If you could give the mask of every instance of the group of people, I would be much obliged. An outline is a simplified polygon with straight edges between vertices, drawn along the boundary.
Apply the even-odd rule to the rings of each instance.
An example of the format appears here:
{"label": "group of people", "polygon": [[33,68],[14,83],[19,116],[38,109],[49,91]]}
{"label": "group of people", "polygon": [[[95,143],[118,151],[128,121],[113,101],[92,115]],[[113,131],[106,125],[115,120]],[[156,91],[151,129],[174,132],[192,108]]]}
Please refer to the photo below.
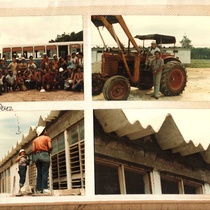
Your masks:
{"label": "group of people", "polygon": [[[52,143],[50,137],[47,136],[47,132],[45,127],[43,126],[38,126],[36,130],[37,136],[33,141],[32,151],[34,154],[33,162],[35,163],[37,171],[36,186],[35,194],[47,194],[51,195],[51,191],[48,187],[48,179],[50,163],[50,154],[52,150]],[[21,190],[25,183],[26,177],[27,168],[29,164],[25,149],[21,149],[17,158],[16,157],[16,161],[18,164],[18,171],[20,179],[19,180],[19,191],[17,195],[21,196],[23,194],[22,190]]]}
{"label": "group of people", "polygon": [[146,64],[146,69],[148,69],[152,71],[153,76],[154,94],[153,94],[150,96],[156,98],[154,99],[159,99],[159,94],[160,86],[162,71],[164,64],[164,62],[162,58],[161,57],[161,53],[160,49],[159,49],[154,41],[151,44],[151,49],[150,47],[148,54],[147,52],[145,64]]}
{"label": "group of people", "polygon": [[19,60],[14,56],[11,63],[6,66],[6,59],[0,60],[0,96],[4,92],[20,90],[23,91],[27,90],[36,89],[40,91],[63,90],[83,91],[84,87],[83,82],[83,52],[73,53],[65,58],[63,57],[58,58],[56,54],[53,55],[53,60],[50,60],[47,54],[43,52],[43,57],[40,62],[40,66],[33,60],[33,56],[29,56],[29,60],[27,63],[25,57],[23,57]]}

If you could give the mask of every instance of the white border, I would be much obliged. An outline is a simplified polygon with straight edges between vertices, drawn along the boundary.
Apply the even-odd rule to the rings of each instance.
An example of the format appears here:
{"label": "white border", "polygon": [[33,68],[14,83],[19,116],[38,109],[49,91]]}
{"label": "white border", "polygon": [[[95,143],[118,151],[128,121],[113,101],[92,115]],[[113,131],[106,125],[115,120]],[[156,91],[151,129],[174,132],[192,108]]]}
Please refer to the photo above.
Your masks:
{"label": "white border", "polygon": [[[158,195],[131,196],[127,195],[111,196],[94,196],[94,170],[93,117],[93,109],[110,108],[110,109],[121,108],[140,108],[151,109],[166,108],[164,109],[173,108],[182,109],[189,108],[193,109],[198,108],[210,109],[210,102],[173,102],[171,105],[171,102],[123,101],[118,102],[96,101],[92,101],[91,86],[91,59],[90,36],[90,24],[92,24],[90,18],[92,14],[106,14],[137,15],[184,15],[201,16],[210,15],[210,0],[197,1],[189,0],[178,1],[170,0],[157,1],[157,3],[151,0],[144,1],[136,0],[121,0],[119,5],[119,0],[106,0],[105,2],[100,0],[70,1],[59,0],[55,1],[45,0],[19,0],[13,1],[10,0],[6,1],[0,1],[0,17],[19,16],[70,15],[83,15],[84,46],[85,85],[84,101],[67,101],[63,102],[59,101],[55,102],[27,102],[1,103],[6,106],[12,106],[16,111],[21,110],[85,110],[85,136],[86,142],[85,146],[86,170],[86,195],[83,197],[62,197],[56,198],[59,202],[80,201],[107,201],[112,202],[125,201],[150,201],[155,200],[169,202],[176,202],[178,200],[183,200],[188,201],[192,200],[197,201],[205,201],[209,200],[210,196],[206,195],[190,196],[182,195],[174,196]],[[5,199],[0,199],[0,204],[8,203],[44,202],[43,199],[33,198],[27,201],[20,198],[12,199],[3,198]],[[44,199],[45,202],[56,202],[55,198]]]}

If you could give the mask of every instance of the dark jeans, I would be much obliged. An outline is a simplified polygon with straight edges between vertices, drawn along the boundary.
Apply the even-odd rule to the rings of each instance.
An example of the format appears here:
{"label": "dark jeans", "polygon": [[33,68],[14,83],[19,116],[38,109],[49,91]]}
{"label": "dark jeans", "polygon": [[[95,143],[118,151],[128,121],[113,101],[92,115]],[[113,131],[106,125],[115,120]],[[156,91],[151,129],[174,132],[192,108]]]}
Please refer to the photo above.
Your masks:
{"label": "dark jeans", "polygon": [[77,83],[74,87],[75,92],[76,91],[80,91],[78,92],[83,91],[84,85],[82,80],[81,82]]}
{"label": "dark jeans", "polygon": [[23,187],[22,186],[24,185],[26,177],[27,166],[23,166],[19,165],[19,171],[18,171],[20,178],[19,182],[19,186]]}
{"label": "dark jeans", "polygon": [[2,93],[3,85],[1,83],[0,86],[0,96]]}
{"label": "dark jeans", "polygon": [[48,153],[49,152],[42,151],[36,154],[35,155],[35,162],[37,170],[37,174],[36,185],[37,190],[41,191],[41,190],[49,188],[48,187],[48,179],[49,171],[50,161],[50,157]]}

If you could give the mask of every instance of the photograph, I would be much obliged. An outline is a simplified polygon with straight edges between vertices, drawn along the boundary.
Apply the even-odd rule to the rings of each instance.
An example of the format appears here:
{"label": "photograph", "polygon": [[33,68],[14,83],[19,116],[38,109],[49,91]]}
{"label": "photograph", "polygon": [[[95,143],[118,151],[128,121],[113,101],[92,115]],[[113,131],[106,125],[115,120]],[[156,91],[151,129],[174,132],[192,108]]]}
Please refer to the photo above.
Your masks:
{"label": "photograph", "polygon": [[97,101],[112,100],[123,100],[136,101],[140,100],[147,101],[210,101],[210,86],[208,85],[210,80],[210,65],[209,61],[210,43],[208,33],[210,34],[209,29],[205,29],[205,23],[210,21],[210,16],[188,16],[141,15],[91,15],[91,45],[92,59],[91,63],[92,67],[92,99]]}
{"label": "photograph", "polygon": [[135,195],[140,195],[144,194],[151,195],[177,195],[210,194],[210,138],[209,123],[210,109],[167,109],[94,109],[94,117],[95,175],[95,195]]}
{"label": "photograph", "polygon": [[[67,15],[63,16],[50,16],[8,17],[0,17],[0,23],[4,31],[0,37],[0,102],[18,102],[25,101],[29,102],[38,101],[53,101],[84,100],[83,59],[83,38],[82,15]],[[10,30],[12,26],[15,30]]]}
{"label": "photograph", "polygon": [[0,116],[1,128],[0,126],[1,135],[0,139],[1,143],[0,172],[0,196],[6,203],[12,200],[18,202],[28,201],[34,202],[32,197],[48,196],[48,199],[52,198],[51,202],[57,198],[58,201],[60,196],[85,196],[85,151],[84,128],[84,110],[69,110],[55,111],[13,111],[8,113],[0,112]]}

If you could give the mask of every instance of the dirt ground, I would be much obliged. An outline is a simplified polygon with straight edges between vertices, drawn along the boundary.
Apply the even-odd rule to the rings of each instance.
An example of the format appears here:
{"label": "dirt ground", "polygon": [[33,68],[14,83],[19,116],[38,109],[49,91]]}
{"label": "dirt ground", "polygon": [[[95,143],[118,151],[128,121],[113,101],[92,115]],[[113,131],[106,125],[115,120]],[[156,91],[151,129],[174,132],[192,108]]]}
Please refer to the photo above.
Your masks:
{"label": "dirt ground", "polygon": [[[186,68],[188,77],[187,80],[187,85],[185,89],[181,95],[177,96],[165,96],[160,93],[160,97],[159,100],[162,101],[185,101],[189,102],[193,101],[200,102],[206,101],[210,101],[210,68]],[[137,88],[133,88],[132,86],[131,91],[131,92],[128,98],[128,100],[132,101],[141,100],[148,100],[148,101],[152,100],[156,100],[157,99],[151,97],[152,92],[153,94],[153,89],[149,90],[140,90]],[[93,96],[93,100],[99,101],[104,100],[103,94],[99,94],[101,95]],[[99,63],[98,65],[94,65],[93,72],[97,72],[97,71],[100,67]]]}
{"label": "dirt ground", "polygon": [[[210,68],[187,68],[188,81],[185,90],[181,95],[172,97],[164,96],[161,93],[159,100],[162,101],[197,101],[201,102],[206,101],[210,101]],[[28,91],[17,91],[15,92],[11,91],[8,93],[4,93],[0,97],[0,102],[22,102],[55,101],[72,101],[77,100],[79,101],[84,100],[84,93],[78,92],[68,91],[62,90],[47,92],[40,92],[36,90],[30,90]],[[149,90],[140,90],[137,88],[131,88],[131,92],[128,98],[129,101],[146,100],[144,101],[157,100],[150,97],[153,92],[153,89]],[[102,94],[96,96],[92,96],[94,101],[101,101],[105,100]],[[95,65],[95,70],[93,67],[93,72],[98,72],[100,65]]]}
{"label": "dirt ground", "polygon": [[82,92],[78,92],[61,90],[54,91],[48,92],[40,92],[36,90],[18,91],[20,90],[18,90],[14,92],[11,89],[11,91],[7,93],[2,93],[4,94],[0,96],[0,102],[32,102],[37,101],[35,102],[42,101],[58,101],[77,100],[84,100],[84,95]]}

